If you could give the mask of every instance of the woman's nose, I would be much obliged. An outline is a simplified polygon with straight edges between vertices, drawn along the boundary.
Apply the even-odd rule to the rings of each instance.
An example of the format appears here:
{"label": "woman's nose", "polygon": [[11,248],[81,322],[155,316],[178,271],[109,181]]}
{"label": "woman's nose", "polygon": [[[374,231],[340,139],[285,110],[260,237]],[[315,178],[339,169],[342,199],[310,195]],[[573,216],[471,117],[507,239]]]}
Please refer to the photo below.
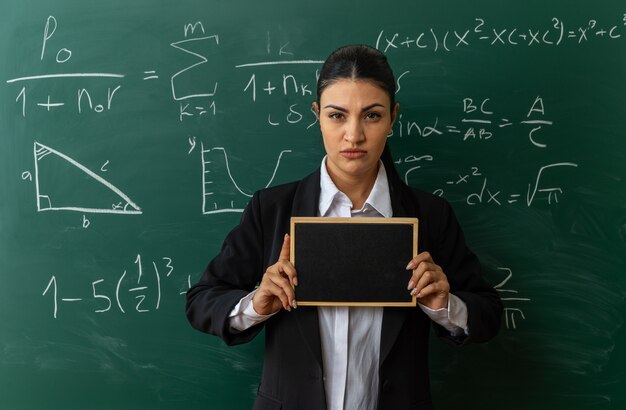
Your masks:
{"label": "woman's nose", "polygon": [[345,132],[344,136],[345,140],[351,142],[355,142],[362,141],[364,138],[363,128],[359,120],[352,120],[347,123]]}

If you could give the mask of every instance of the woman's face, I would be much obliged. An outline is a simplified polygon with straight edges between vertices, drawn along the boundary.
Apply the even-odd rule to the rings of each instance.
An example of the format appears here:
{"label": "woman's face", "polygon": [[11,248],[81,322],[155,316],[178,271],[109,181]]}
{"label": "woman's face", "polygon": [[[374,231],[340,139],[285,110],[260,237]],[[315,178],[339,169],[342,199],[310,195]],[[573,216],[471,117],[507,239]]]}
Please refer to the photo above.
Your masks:
{"label": "woman's face", "polygon": [[378,161],[384,148],[388,135],[391,131],[398,107],[397,103],[392,111],[390,98],[383,89],[369,81],[361,80],[342,79],[335,82],[325,88],[320,97],[319,106],[314,102],[314,108],[319,114],[319,120],[327,157],[326,165],[331,177],[335,177],[351,179],[355,177],[368,177],[375,176],[378,168]]}

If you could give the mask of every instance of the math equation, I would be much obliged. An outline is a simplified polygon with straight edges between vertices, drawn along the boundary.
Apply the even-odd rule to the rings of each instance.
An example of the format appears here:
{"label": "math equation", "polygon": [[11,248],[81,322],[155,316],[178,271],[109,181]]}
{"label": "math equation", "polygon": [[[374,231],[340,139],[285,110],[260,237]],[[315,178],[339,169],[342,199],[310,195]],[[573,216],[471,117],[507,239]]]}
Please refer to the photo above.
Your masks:
{"label": "math equation", "polygon": [[[51,276],[41,295],[50,299],[52,317],[58,319],[61,310],[67,306],[87,303],[91,306],[96,305],[93,312],[99,314],[116,311],[125,314],[133,312],[140,314],[159,311],[163,295],[164,281],[180,281],[174,273],[175,269],[172,259],[168,257],[162,257],[151,261],[147,270],[141,255],[139,253],[134,261],[135,268],[131,271],[126,269],[115,279],[100,278],[85,285],[86,289],[84,293],[78,294],[68,294],[64,288],[65,279],[59,278],[55,275]],[[191,276],[189,275],[180,285],[179,295],[184,295],[191,286]]]}

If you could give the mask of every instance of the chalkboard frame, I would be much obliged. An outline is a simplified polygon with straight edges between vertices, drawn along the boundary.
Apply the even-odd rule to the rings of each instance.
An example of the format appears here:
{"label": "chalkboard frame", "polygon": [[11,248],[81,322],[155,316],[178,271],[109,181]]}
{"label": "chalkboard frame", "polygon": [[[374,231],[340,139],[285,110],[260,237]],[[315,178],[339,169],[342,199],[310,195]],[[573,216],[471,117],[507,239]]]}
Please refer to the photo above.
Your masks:
{"label": "chalkboard frame", "polygon": [[[417,255],[418,243],[418,228],[419,222],[417,218],[336,218],[314,217],[291,217],[291,225],[290,260],[298,272],[298,286],[296,290],[297,303],[301,306],[358,306],[391,307],[416,307],[416,298],[406,288],[410,275],[405,266],[411,258]],[[390,260],[388,251],[390,247],[378,246],[368,246],[368,259],[357,258],[349,249],[359,248],[359,240],[369,240],[371,235],[351,236],[352,241],[344,247],[340,246],[334,248],[343,260],[341,266],[349,266],[351,270],[343,270],[341,276],[347,279],[344,283],[358,283],[358,286],[347,286],[342,291],[340,297],[331,298],[321,297],[302,298],[298,295],[320,295],[328,292],[328,287],[315,285],[325,285],[327,281],[308,281],[305,275],[316,267],[308,263],[309,258],[297,257],[303,253],[302,247],[309,248],[313,245],[319,245],[327,241],[317,241],[301,230],[313,226],[329,238],[339,233],[338,229],[358,226],[376,234],[376,240],[399,247],[404,256],[401,260]],[[376,273],[369,269],[372,260],[390,262],[384,266],[390,271],[385,277],[392,278],[391,287],[398,290],[389,298],[380,301],[377,295],[382,289],[370,285],[381,281],[374,277]],[[410,246],[406,244],[406,227],[410,228]],[[324,279],[332,278],[328,271],[324,271]],[[323,258],[329,259],[334,257],[325,253]],[[302,259],[307,260],[307,264],[303,266]],[[346,254],[353,257],[346,259]],[[315,260],[322,260],[319,255]],[[330,249],[326,245],[325,252]],[[313,252],[320,251],[314,248]]]}

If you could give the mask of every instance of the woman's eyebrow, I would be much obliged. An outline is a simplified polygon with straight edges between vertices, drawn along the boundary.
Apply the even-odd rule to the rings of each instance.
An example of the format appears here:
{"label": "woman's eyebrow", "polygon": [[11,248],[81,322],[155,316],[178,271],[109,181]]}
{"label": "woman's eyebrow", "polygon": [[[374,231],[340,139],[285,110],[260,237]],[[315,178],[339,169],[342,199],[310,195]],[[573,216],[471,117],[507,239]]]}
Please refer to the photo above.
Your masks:
{"label": "woman's eyebrow", "polygon": [[[331,104],[324,106],[324,109],[329,108],[344,112],[348,112],[349,111],[345,108],[337,105],[332,104]],[[378,103],[374,103],[369,105],[362,108],[360,112],[363,112],[375,107],[380,107],[384,108],[386,107],[382,104]]]}
{"label": "woman's eyebrow", "polygon": [[363,112],[375,107],[380,107],[384,108],[386,107],[382,104],[378,103],[374,103],[364,107],[363,107],[361,111]]}
{"label": "woman's eyebrow", "polygon": [[340,106],[335,105],[333,104],[329,104],[324,107],[324,109],[329,108],[338,110],[344,112],[348,112],[348,110],[347,109]]}

